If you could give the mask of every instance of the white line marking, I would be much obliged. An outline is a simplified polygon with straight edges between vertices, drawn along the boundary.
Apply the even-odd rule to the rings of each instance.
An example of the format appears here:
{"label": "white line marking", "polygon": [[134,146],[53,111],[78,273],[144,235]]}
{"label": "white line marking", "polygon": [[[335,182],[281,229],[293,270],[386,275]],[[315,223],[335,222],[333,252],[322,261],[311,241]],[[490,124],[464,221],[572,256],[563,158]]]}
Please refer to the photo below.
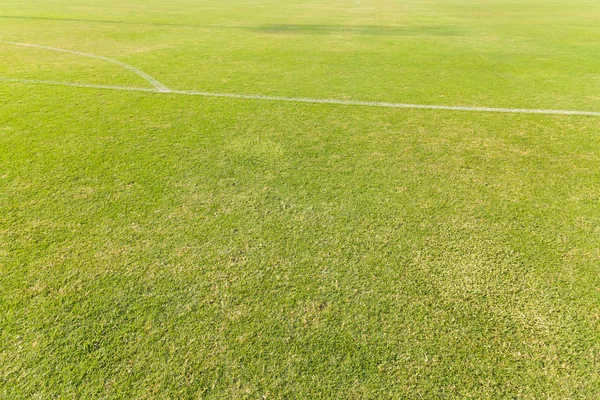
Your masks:
{"label": "white line marking", "polygon": [[78,88],[106,89],[110,90],[133,91],[155,93],[171,93],[171,91],[164,91],[152,88],[123,87],[123,86],[100,85],[94,84],[74,83],[66,82],[39,80],[20,79],[14,78],[0,78],[0,82],[14,83],[31,84],[47,85],[60,86],[66,86]]}
{"label": "white line marking", "polygon": [[118,65],[134,73],[146,80],[159,92],[170,92],[170,89],[169,89],[156,79],[146,73],[135,67],[120,61],[105,57],[92,54],[85,53],[69,50],[34,44],[16,42],[4,41],[0,40],[0,43],[5,44],[38,48],[81,56],[91,58],[97,59]]}
{"label": "white line marking", "polygon": [[402,103],[378,102],[325,99],[299,98],[272,96],[220,93],[184,90],[164,90],[145,88],[114,86],[62,82],[52,81],[0,78],[0,82],[31,84],[54,85],[82,88],[102,89],[156,93],[223,98],[244,99],[269,101],[303,103],[360,106],[392,108],[423,109],[456,111],[479,112],[509,113],[532,114],[559,115],[573,115],[600,116],[600,112],[569,110],[529,109],[496,108],[486,107],[449,106],[437,105],[408,104]]}
{"label": "white line marking", "polygon": [[579,115],[600,116],[600,112],[585,111],[567,110],[529,109],[496,108],[486,107],[451,106],[437,105],[430,105],[399,103],[344,100],[328,99],[296,98],[274,96],[252,95],[192,91],[172,90],[171,93],[177,94],[202,96],[209,97],[219,97],[243,99],[249,99],[273,101],[305,103],[327,104],[376,107],[395,108],[424,109],[440,110],[463,111],[491,112],[504,113],[554,114],[561,115]]}

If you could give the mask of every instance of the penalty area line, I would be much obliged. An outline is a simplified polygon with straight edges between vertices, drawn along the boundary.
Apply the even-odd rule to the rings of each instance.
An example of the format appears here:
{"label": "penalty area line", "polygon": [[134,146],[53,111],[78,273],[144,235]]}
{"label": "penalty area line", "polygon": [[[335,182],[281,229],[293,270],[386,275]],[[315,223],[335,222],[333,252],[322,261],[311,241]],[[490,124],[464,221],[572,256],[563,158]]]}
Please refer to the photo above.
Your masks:
{"label": "penalty area line", "polygon": [[221,93],[187,90],[163,90],[155,88],[145,88],[89,84],[62,82],[54,81],[0,78],[0,82],[13,83],[64,86],[70,87],[111,90],[129,91],[164,94],[238,99],[280,102],[356,106],[390,108],[421,109],[455,111],[474,112],[530,114],[557,115],[572,115],[595,116],[600,117],[600,112],[571,110],[531,109],[456,106],[432,105],[401,103],[325,99],[301,98],[290,97],[255,95],[226,93]]}
{"label": "penalty area line", "polygon": [[161,90],[153,88],[145,88],[131,87],[119,86],[103,85],[91,84],[75,83],[55,81],[41,80],[35,80],[11,78],[0,78],[0,82],[12,83],[29,84],[43,85],[60,86],[65,86],[77,88],[84,88],[99,89],[110,90],[133,91],[155,93],[168,93],[168,92]]}
{"label": "penalty area line", "polygon": [[156,79],[138,68],[124,62],[106,57],[93,54],[86,53],[58,48],[54,47],[35,44],[17,42],[13,42],[0,40],[0,44],[37,48],[70,54],[83,57],[97,59],[118,65],[136,74],[151,84],[158,91],[163,92],[167,92],[170,90]]}

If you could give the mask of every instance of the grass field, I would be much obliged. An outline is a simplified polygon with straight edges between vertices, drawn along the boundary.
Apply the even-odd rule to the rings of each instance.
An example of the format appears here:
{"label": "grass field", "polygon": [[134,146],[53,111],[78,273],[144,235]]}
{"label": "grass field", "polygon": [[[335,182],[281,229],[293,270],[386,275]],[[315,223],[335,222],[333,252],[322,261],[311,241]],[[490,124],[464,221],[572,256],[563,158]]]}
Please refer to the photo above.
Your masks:
{"label": "grass field", "polygon": [[128,69],[105,60],[5,42],[34,44],[105,57],[132,65],[173,90],[305,98],[455,106],[600,111],[600,3],[595,0],[279,0],[69,0],[0,0],[0,398],[108,398],[337,399],[456,398],[591,399],[600,397],[600,117],[389,108],[224,98],[31,83],[26,80],[153,89],[151,84]]}

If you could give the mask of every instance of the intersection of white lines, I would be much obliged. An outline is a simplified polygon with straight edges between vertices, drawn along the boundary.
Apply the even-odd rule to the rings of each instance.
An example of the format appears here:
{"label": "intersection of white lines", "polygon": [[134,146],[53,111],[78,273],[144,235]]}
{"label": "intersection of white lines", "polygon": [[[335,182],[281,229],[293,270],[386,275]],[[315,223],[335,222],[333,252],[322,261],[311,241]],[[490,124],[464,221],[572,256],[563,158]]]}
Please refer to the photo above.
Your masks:
{"label": "intersection of white lines", "polygon": [[414,104],[386,102],[304,98],[227,93],[220,93],[190,90],[171,90],[155,78],[135,67],[126,63],[106,57],[53,47],[27,43],[0,41],[0,43],[5,44],[37,48],[60,52],[97,59],[118,65],[136,74],[151,84],[152,88],[127,87],[119,86],[87,84],[64,82],[6,78],[0,78],[0,82],[29,84],[56,85],[83,88],[130,91],[195,96],[256,100],[299,103],[324,104],[354,106],[439,110],[473,112],[483,112],[558,115],[575,115],[600,116],[600,112],[587,111],[539,109],[505,108],[458,106]]}

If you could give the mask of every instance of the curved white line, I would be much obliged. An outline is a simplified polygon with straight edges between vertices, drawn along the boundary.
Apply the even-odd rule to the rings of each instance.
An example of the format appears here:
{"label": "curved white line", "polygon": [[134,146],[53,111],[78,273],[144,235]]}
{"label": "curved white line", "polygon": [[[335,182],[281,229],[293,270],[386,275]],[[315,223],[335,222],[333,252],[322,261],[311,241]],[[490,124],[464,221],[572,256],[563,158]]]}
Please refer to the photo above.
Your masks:
{"label": "curved white line", "polygon": [[143,92],[152,93],[166,93],[182,95],[225,98],[257,100],[284,102],[361,106],[391,108],[422,109],[456,111],[506,113],[529,114],[560,115],[576,115],[600,117],[600,112],[571,110],[531,109],[496,108],[486,107],[450,106],[379,102],[352,101],[329,99],[296,98],[272,96],[238,94],[177,90],[170,90],[166,91],[157,89],[100,85],[38,80],[33,80],[6,78],[0,78],[0,82],[66,86],[80,88],[105,89],[114,90]]}
{"label": "curved white line", "polygon": [[0,43],[21,46],[38,48],[71,54],[91,58],[97,59],[118,65],[134,73],[141,77],[151,84],[158,92],[169,92],[172,90],[169,89],[156,79],[146,73],[135,67],[120,61],[105,57],[92,54],[85,53],[69,50],[46,46],[34,44],[16,42],[4,41],[0,40]]}

